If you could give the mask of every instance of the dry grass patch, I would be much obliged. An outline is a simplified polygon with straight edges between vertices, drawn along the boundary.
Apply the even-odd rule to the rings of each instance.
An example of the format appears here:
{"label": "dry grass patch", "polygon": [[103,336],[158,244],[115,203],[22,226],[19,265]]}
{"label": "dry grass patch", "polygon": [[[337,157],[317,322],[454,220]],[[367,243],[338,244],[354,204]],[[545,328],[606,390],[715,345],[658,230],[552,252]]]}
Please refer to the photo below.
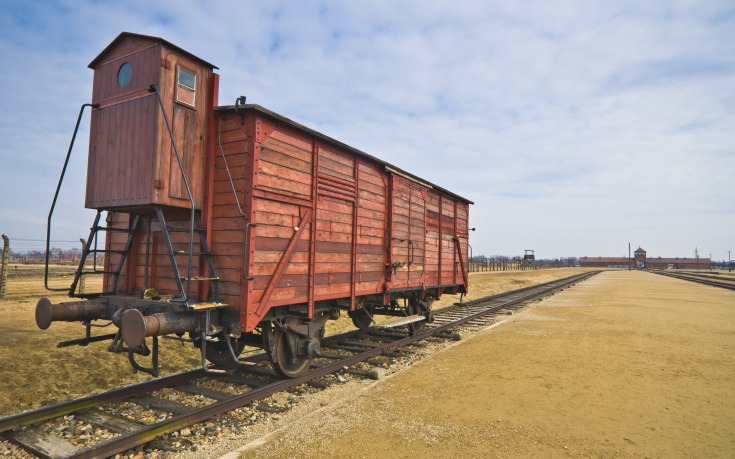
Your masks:
{"label": "dry grass patch", "polygon": [[[39,298],[47,295],[54,303],[70,299],[65,293],[45,291],[42,265],[10,265],[7,299],[0,301],[0,315],[4,318],[0,323],[0,353],[2,360],[0,374],[4,387],[0,394],[0,415],[6,415],[38,407],[59,401],[99,392],[122,385],[151,379],[150,375],[133,373],[125,354],[112,354],[107,351],[108,341],[93,343],[86,347],[77,346],[59,349],[55,346],[62,341],[84,337],[84,327],[77,323],[54,322],[48,330],[39,330],[35,323],[35,307]],[[511,271],[470,273],[470,293],[465,299],[478,298],[583,272],[584,269],[563,268],[537,271]],[[199,366],[199,351],[189,344],[183,345],[177,341],[162,339],[160,343],[160,368],[162,375],[182,371]],[[50,286],[56,288],[69,287],[75,266],[51,266]],[[327,334],[350,330],[354,328],[348,315],[344,312],[339,320],[327,323]],[[459,300],[458,296],[446,295],[434,304],[435,308],[447,306]],[[87,291],[100,291],[101,277],[87,279]],[[113,325],[107,328],[94,328],[93,335],[112,333],[117,329]],[[150,366],[150,358],[136,357],[142,365]],[[259,350],[247,347],[246,353]]]}

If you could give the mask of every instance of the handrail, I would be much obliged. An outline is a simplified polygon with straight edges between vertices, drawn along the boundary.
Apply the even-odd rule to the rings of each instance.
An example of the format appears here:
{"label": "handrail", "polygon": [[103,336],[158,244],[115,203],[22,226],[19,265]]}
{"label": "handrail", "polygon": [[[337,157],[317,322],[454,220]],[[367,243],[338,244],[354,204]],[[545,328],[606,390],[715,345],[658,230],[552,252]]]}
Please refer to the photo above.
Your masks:
{"label": "handrail", "polygon": [[187,287],[186,292],[182,300],[183,304],[187,302],[190,293],[191,275],[193,244],[194,223],[195,213],[195,207],[193,199],[182,162],[177,148],[175,142],[172,130],[170,126],[157,84],[152,84],[149,89],[149,92],[156,92],[158,99],[171,140],[182,175],[183,180],[185,185],[191,206],[190,229],[190,235],[188,257],[187,282]]}
{"label": "handrail", "polygon": [[73,134],[62,170],[51,207],[49,212],[47,224],[46,250],[44,284],[46,290],[53,291],[67,291],[67,288],[50,288],[48,285],[50,238],[51,221],[52,217],[58,197],[61,185],[63,181],[75,140],[84,110],[87,107],[97,108],[100,104],[94,104],[84,103],[81,107]]}
{"label": "handrail", "polygon": [[408,264],[409,266],[413,264],[414,258],[414,246],[413,241],[409,240],[408,243],[410,247],[409,257]]}

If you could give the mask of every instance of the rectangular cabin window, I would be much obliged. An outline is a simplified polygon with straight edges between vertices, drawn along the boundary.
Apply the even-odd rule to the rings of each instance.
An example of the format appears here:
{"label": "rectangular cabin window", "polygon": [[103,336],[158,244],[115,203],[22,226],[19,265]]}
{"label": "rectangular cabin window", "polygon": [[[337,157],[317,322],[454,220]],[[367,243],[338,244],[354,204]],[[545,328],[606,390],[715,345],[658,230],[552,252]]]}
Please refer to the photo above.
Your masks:
{"label": "rectangular cabin window", "polygon": [[195,103],[196,87],[196,74],[195,72],[179,66],[177,68],[177,92],[176,101],[194,107]]}

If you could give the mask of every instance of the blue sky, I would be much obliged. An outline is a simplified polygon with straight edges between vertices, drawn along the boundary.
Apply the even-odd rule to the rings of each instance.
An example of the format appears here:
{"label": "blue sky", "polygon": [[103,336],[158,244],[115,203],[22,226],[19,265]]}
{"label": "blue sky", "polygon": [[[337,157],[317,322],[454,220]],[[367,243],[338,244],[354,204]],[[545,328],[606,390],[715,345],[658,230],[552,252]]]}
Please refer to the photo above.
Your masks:
{"label": "blue sky", "polygon": [[[160,36],[220,67],[220,104],[231,104],[239,95],[416,174],[476,202],[470,211],[473,253],[517,255],[534,248],[539,257],[626,255],[628,242],[645,247],[650,256],[693,256],[696,246],[702,255],[722,259],[735,248],[733,183],[735,168],[735,3],[725,1],[607,2],[434,2],[430,1],[316,2],[215,2],[175,1],[77,2],[0,2],[0,55],[5,64],[0,71],[0,231],[16,239],[44,239],[47,215],[80,105],[91,98],[92,71],[85,66],[122,31]],[[87,235],[94,213],[83,209],[88,118],[83,123],[54,219],[53,240],[70,242]]]}

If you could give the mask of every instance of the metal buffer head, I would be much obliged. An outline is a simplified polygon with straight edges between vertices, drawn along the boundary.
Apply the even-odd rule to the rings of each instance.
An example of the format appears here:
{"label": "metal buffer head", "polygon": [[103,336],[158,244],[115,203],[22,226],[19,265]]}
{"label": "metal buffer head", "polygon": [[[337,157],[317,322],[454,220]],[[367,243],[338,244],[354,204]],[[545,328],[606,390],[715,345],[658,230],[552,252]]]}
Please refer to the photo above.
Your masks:
{"label": "metal buffer head", "polygon": [[92,301],[82,301],[54,304],[47,298],[42,298],[38,301],[35,313],[36,322],[38,327],[43,330],[47,329],[53,321],[87,321],[100,319],[104,312],[104,306],[100,303]]}
{"label": "metal buffer head", "polygon": [[199,329],[200,319],[200,314],[195,312],[167,313],[162,313],[145,316],[137,309],[130,309],[125,311],[122,317],[122,322],[120,327],[123,339],[130,348],[135,348],[142,345],[146,337],[158,336],[170,334],[196,333]]}

